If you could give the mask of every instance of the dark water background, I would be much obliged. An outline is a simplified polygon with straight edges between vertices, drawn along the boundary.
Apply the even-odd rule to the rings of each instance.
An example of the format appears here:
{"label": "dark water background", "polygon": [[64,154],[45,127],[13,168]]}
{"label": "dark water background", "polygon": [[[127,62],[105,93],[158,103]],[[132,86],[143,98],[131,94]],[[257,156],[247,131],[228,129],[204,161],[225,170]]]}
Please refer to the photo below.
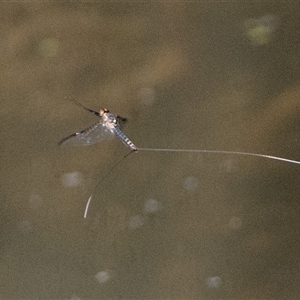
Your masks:
{"label": "dark water background", "polygon": [[61,2],[24,2],[4,3],[0,4],[1,135],[0,222],[0,299],[57,299],[299,299],[300,212],[299,193],[300,166],[266,159],[230,155],[140,152],[130,156],[98,186],[95,192],[87,219],[82,219],[86,201],[99,180],[128,150],[117,140],[89,147],[75,148],[59,148],[56,143],[66,135],[89,126],[98,119],[67,100],[72,98],[95,110],[104,107],[129,119],[124,131],[138,147],[228,150],[262,153],[300,160],[300,111],[300,5],[295,2],[234,2],[103,2],[99,3]]}

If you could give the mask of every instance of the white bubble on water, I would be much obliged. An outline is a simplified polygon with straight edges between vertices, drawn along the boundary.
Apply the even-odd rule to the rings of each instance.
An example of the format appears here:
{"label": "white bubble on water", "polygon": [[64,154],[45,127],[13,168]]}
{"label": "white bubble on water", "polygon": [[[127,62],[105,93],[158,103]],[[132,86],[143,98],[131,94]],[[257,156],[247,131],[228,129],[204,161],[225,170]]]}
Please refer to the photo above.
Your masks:
{"label": "white bubble on water", "polygon": [[98,282],[102,284],[105,283],[111,279],[111,272],[107,270],[103,271],[101,271],[96,274],[95,277]]}
{"label": "white bubble on water", "polygon": [[149,199],[145,201],[144,206],[144,210],[146,214],[149,214],[154,213],[159,210],[160,206],[159,202],[157,200],[153,199]]}
{"label": "white bubble on water", "polygon": [[206,285],[210,288],[220,288],[221,284],[222,286],[222,281],[220,277],[218,276],[214,276],[212,277],[208,277],[206,280]]}
{"label": "white bubble on water", "polygon": [[129,221],[129,228],[131,229],[135,229],[143,226],[144,224],[144,219],[143,217],[139,215],[134,215],[136,216],[131,217]]}
{"label": "white bubble on water", "polygon": [[80,172],[74,171],[76,172],[71,172],[63,174],[61,178],[63,186],[68,187],[75,187],[80,186],[83,182],[83,176],[81,172]]}
{"label": "white bubble on water", "polygon": [[197,178],[192,176],[188,177],[187,176],[185,180],[184,181],[184,188],[188,191],[194,191],[198,188],[198,184],[199,182]]}
{"label": "white bubble on water", "polygon": [[243,25],[244,25],[245,32],[249,40],[251,41],[252,45],[257,46],[267,45],[271,42],[274,37],[274,34],[280,24],[280,21],[277,15],[267,14],[255,19],[251,18],[245,20]]}

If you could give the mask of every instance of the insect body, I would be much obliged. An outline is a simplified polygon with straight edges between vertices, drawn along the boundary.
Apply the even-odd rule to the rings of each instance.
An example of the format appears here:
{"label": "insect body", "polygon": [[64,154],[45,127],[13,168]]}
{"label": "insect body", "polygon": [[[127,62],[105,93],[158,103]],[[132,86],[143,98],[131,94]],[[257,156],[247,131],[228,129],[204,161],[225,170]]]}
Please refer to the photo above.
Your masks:
{"label": "insect body", "polygon": [[106,127],[106,129],[115,135],[122,141],[123,141],[125,145],[129,147],[132,151],[137,151],[137,148],[130,140],[122,131],[119,124],[118,117],[116,117],[112,114],[106,109],[101,109],[99,114],[102,118],[102,126]]}
{"label": "insect body", "polygon": [[72,134],[66,137],[59,142],[59,145],[64,145],[69,144],[72,146],[85,146],[90,145],[101,142],[101,141],[110,139],[115,136],[119,138],[125,145],[131,149],[131,152],[137,151],[137,148],[126,135],[122,132],[121,128],[120,123],[126,121],[126,119],[115,115],[111,113],[110,114],[108,109],[102,109],[98,112],[85,107],[79,103],[75,102],[86,110],[96,115],[101,118],[100,121],[89,127],[81,131]]}

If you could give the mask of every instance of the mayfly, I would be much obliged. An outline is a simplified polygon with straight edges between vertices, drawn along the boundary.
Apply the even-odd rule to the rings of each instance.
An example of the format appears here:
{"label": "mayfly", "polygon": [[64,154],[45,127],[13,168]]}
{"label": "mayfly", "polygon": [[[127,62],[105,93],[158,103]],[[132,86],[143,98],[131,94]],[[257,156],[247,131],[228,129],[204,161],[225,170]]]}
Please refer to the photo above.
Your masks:
{"label": "mayfly", "polygon": [[59,145],[86,146],[101,142],[113,138],[114,136],[120,139],[131,151],[115,164],[102,178],[98,183],[91,194],[87,202],[84,214],[84,218],[86,218],[91,200],[95,191],[99,185],[106,177],[110,173],[118,166],[120,165],[122,161],[132,153],[137,151],[160,152],[171,152],[194,153],[202,153],[223,154],[258,157],[275,160],[296,164],[300,164],[300,161],[274,156],[262,154],[236,151],[214,150],[190,149],[175,149],[167,148],[163,149],[155,148],[142,148],[136,147],[134,143],[121,131],[121,124],[125,122],[128,119],[110,113],[108,109],[100,109],[99,112],[93,110],[84,106],[79,102],[72,100],[73,102],[89,112],[101,118],[100,121],[81,131],[72,134],[64,138],[58,143]]}
{"label": "mayfly", "polygon": [[61,140],[58,144],[59,146],[63,145],[78,146],[86,146],[101,142],[102,141],[111,139],[115,136],[121,140],[131,151],[126,155],[111,169],[107,173],[98,183],[95,188],[88,200],[86,206],[84,216],[86,218],[90,202],[95,191],[104,178],[111,172],[130,154],[137,151],[137,147],[133,143],[121,130],[121,123],[124,123],[127,119],[111,113],[106,108],[102,109],[98,112],[84,106],[80,103],[74,100],[70,100],[87,111],[101,118],[98,122],[87,128],[78,132],[71,134]]}
{"label": "mayfly", "polygon": [[95,111],[84,106],[79,103],[74,101],[75,103],[91,113],[95,114],[96,116],[100,117],[100,121],[85,129],[81,131],[72,134],[62,139],[59,143],[59,145],[70,143],[73,146],[86,146],[101,142],[102,140],[110,139],[114,136],[118,137],[126,146],[130,148],[132,152],[137,151],[136,147],[122,131],[120,125],[121,122],[125,122],[127,118],[123,118],[119,116],[116,116],[109,112],[109,110],[105,108],[98,111],[100,112]]}

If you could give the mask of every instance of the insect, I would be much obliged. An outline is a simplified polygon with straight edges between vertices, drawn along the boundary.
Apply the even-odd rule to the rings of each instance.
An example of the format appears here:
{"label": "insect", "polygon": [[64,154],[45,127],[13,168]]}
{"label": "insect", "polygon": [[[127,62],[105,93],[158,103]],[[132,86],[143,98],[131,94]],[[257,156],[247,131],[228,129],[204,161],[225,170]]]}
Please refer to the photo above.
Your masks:
{"label": "insect", "polygon": [[98,112],[84,106],[76,101],[72,100],[75,103],[91,113],[95,114],[96,116],[100,117],[100,121],[89,127],[81,131],[72,134],[62,139],[58,144],[61,145],[65,144],[70,144],[73,146],[86,146],[98,143],[104,140],[110,139],[114,136],[118,137],[125,145],[131,149],[131,153],[137,151],[137,148],[126,135],[122,132],[120,124],[126,121],[126,119],[119,116],[116,116],[109,112],[106,108],[102,109]]}
{"label": "insect", "polygon": [[98,143],[102,141],[110,139],[115,136],[121,140],[131,151],[115,164],[99,181],[92,192],[87,202],[84,214],[84,218],[86,218],[91,200],[94,193],[100,184],[106,177],[110,173],[120,165],[124,159],[134,152],[140,151],[153,152],[163,152],[200,153],[207,153],[233,155],[246,156],[258,157],[291,163],[300,165],[300,161],[274,156],[262,154],[236,151],[215,150],[193,149],[178,149],[142,148],[138,147],[121,131],[121,123],[124,123],[127,119],[119,116],[115,116],[106,109],[102,109],[98,112],[84,106],[77,101],[71,100],[76,104],[91,113],[92,113],[101,118],[97,123],[81,131],[72,134],[62,139],[58,144],[61,145],[65,145],[70,144],[70,146],[86,146]]}

